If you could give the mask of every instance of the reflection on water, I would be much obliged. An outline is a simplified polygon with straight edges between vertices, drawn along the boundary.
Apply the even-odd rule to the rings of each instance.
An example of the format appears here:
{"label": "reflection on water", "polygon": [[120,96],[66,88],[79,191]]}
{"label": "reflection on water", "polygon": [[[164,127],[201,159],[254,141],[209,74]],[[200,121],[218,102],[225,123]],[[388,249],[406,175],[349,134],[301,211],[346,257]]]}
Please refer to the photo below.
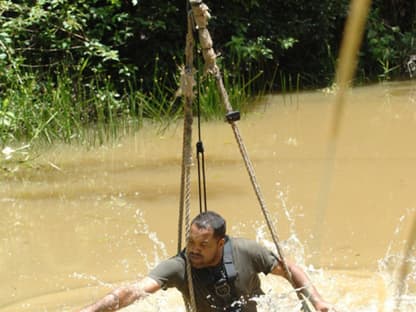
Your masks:
{"label": "reflection on water", "polygon": [[[399,82],[354,89],[348,96],[338,138],[326,213],[316,217],[318,194],[324,174],[329,123],[333,94],[319,91],[282,96],[270,96],[239,124],[242,134],[273,217],[286,255],[302,265],[325,297],[343,311],[393,311],[399,285],[404,285],[400,311],[416,311],[416,264],[415,249],[405,260],[402,253],[416,210],[416,199],[414,195],[416,172],[416,149],[413,138],[416,128],[416,87],[414,82]],[[0,203],[0,311],[72,311],[96,299],[116,286],[144,276],[149,268],[176,251],[177,218],[182,142],[180,125],[176,125],[163,134],[153,131],[151,126],[113,146],[106,146],[91,150],[75,147],[62,146],[43,152],[32,169],[22,169],[13,175],[1,176]],[[206,151],[208,208],[219,211],[227,218],[231,235],[240,235],[257,239],[268,246],[272,245],[229,125],[217,122],[203,123],[202,134]],[[262,311],[297,311],[299,304],[294,293],[285,281],[271,277],[262,277],[266,297],[258,299]],[[174,289],[149,297],[124,311],[184,311],[181,298]],[[397,281],[399,267],[404,260],[410,269],[404,281]],[[196,187],[192,195],[196,214],[197,210]],[[316,230],[315,220],[319,220],[320,231]]]}

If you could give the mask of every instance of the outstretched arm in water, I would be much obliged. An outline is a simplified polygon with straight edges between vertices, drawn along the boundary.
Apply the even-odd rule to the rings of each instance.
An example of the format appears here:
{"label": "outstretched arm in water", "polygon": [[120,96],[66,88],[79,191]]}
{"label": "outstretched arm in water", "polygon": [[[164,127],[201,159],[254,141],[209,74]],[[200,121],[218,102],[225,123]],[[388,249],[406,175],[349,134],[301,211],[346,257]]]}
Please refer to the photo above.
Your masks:
{"label": "outstretched arm in water", "polygon": [[161,287],[156,281],[149,277],[145,277],[144,279],[136,283],[129,285],[120,287],[114,290],[96,302],[80,310],[80,312],[92,312],[111,311],[115,311],[127,306],[143,298],[147,295],[158,291]]}
{"label": "outstretched arm in water", "polygon": [[[310,300],[313,305],[317,311],[322,312],[335,311],[331,304],[327,303],[321,296],[316,289],[312,284],[312,283],[303,270],[293,263],[287,261],[287,266],[292,276],[293,285],[296,289],[300,289],[303,295]],[[285,271],[280,263],[276,265],[272,271],[272,274],[281,276],[289,280]]]}

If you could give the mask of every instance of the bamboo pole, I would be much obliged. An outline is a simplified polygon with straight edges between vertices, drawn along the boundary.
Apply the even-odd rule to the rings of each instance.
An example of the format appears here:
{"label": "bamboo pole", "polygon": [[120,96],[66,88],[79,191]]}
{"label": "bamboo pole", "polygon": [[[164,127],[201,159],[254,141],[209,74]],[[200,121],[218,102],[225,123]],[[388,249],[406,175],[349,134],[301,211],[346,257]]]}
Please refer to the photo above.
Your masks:
{"label": "bamboo pole", "polygon": [[323,235],[323,225],[322,223],[327,212],[328,199],[331,189],[332,179],[338,140],[340,125],[345,105],[347,91],[350,87],[356,68],[358,54],[362,40],[371,0],[351,0],[349,12],[345,27],[336,73],[336,94],[329,132],[329,136],[326,154],[327,161],[324,168],[322,180],[318,196],[314,231],[316,238],[315,249],[320,251],[321,245],[321,239]]}

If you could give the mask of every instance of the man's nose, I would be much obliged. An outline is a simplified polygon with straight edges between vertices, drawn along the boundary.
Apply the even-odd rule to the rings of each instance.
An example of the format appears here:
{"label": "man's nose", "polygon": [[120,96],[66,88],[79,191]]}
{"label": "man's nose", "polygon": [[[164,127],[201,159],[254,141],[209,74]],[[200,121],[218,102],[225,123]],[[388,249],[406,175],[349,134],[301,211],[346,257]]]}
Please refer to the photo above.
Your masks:
{"label": "man's nose", "polygon": [[198,254],[202,251],[201,250],[198,246],[193,245],[195,246],[191,246],[190,251],[191,253],[195,253]]}

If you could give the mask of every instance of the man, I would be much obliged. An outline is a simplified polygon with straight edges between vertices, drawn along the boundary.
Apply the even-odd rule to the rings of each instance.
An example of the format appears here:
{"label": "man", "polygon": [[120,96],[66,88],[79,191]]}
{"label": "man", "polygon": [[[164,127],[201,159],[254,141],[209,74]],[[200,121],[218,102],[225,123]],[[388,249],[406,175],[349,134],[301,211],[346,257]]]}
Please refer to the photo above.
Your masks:
{"label": "man", "polygon": [[[192,269],[193,285],[197,312],[212,312],[216,311],[237,312],[257,312],[255,297],[263,294],[260,285],[259,273],[272,274],[288,278],[279,258],[266,248],[253,241],[240,238],[231,238],[226,235],[226,222],[221,216],[214,212],[210,211],[199,214],[191,223],[190,236],[186,249],[179,254],[159,264],[143,279],[137,283],[127,286],[120,287],[93,304],[81,310],[81,312],[115,311],[143,298],[148,294],[153,293],[161,289],[176,287],[189,303],[189,295],[186,265],[186,258],[189,259]],[[294,264],[289,262],[287,266],[291,274],[294,287],[301,289],[305,296],[309,298],[317,311],[326,312],[330,310],[330,305],[323,300],[304,272]]]}

